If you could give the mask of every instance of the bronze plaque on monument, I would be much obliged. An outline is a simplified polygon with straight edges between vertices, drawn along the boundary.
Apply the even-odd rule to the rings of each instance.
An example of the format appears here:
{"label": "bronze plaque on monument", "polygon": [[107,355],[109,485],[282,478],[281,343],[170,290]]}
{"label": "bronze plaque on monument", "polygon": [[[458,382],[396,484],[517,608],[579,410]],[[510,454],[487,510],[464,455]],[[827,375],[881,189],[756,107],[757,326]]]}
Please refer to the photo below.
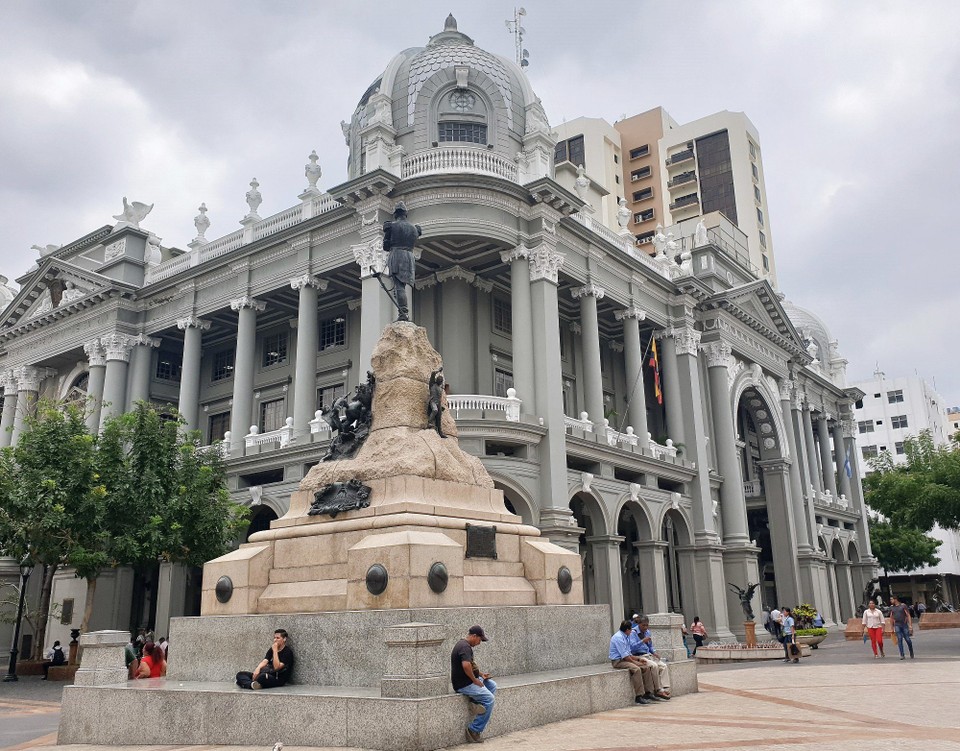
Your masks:
{"label": "bronze plaque on monument", "polygon": [[481,526],[466,524],[466,536],[467,540],[465,558],[488,558],[497,559],[496,542],[496,526]]}

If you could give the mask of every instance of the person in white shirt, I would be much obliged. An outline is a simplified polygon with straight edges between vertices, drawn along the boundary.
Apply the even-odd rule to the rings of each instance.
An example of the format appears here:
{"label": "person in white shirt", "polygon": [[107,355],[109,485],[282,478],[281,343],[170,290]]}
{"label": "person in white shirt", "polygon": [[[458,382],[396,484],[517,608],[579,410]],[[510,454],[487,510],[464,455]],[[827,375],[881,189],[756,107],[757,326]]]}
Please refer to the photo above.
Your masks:
{"label": "person in white shirt", "polygon": [[875,658],[881,657],[885,657],[883,641],[883,631],[885,618],[881,610],[877,609],[875,600],[870,600],[868,604],[868,608],[863,614],[862,618],[863,632],[865,636],[869,635],[871,645]]}

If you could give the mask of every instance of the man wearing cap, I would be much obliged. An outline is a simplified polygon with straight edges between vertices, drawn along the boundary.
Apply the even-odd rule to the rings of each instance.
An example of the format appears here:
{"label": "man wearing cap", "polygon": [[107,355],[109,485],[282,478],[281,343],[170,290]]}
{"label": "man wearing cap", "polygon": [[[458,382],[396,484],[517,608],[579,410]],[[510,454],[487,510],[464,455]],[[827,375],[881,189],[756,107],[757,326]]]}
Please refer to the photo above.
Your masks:
{"label": "man wearing cap", "polygon": [[628,670],[635,695],[635,703],[645,705],[653,701],[661,700],[654,692],[654,685],[653,678],[654,668],[639,658],[631,654],[630,639],[633,623],[629,620],[624,620],[610,640],[609,657],[614,668]]}
{"label": "man wearing cap", "polygon": [[409,313],[406,287],[413,284],[415,280],[415,265],[414,248],[418,239],[422,233],[420,226],[410,223],[407,218],[407,211],[404,203],[400,201],[395,205],[393,221],[386,221],[383,226],[383,250],[388,253],[386,265],[386,270],[393,283],[392,296],[398,311],[398,321],[409,321]]}
{"label": "man wearing cap", "polygon": [[466,737],[469,742],[478,743],[482,742],[481,735],[489,721],[494,704],[494,695],[497,687],[488,674],[480,672],[474,661],[473,649],[481,643],[489,641],[480,625],[473,625],[469,630],[465,638],[457,642],[451,654],[451,681],[455,691],[468,697],[471,701],[471,711],[475,716],[466,729]]}

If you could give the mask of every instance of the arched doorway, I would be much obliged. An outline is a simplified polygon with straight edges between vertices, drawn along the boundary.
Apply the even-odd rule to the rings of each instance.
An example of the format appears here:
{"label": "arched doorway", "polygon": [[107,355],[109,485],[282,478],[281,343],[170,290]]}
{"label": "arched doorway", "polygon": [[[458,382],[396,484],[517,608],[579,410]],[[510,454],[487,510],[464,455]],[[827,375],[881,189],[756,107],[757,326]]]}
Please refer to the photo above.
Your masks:
{"label": "arched doorway", "polygon": [[609,564],[610,558],[607,546],[610,542],[607,528],[602,509],[597,499],[590,493],[581,490],[572,498],[569,505],[577,526],[583,529],[579,539],[579,549],[583,566],[584,602],[588,604],[609,603],[609,577],[611,573]]}
{"label": "arched doorway", "polygon": [[269,506],[263,504],[252,509],[253,513],[248,527],[243,540],[245,542],[249,541],[250,536],[257,532],[268,530],[272,521],[277,519],[279,515]]}
{"label": "arched doorway", "polygon": [[665,604],[667,612],[682,613],[692,621],[694,594],[692,548],[692,542],[688,524],[678,509],[670,509],[664,514],[660,529],[660,538],[664,567]]}
{"label": "arched doorway", "polygon": [[852,590],[853,586],[851,576],[850,563],[845,559],[843,546],[839,539],[834,539],[831,544],[830,553],[833,572],[834,586],[837,598],[837,611],[842,623],[855,616],[854,601]]}
{"label": "arched doorway", "polygon": [[63,400],[66,404],[75,404],[82,408],[86,407],[89,383],[89,372],[83,372],[75,377],[68,388]]}
{"label": "arched doorway", "polygon": [[[739,397],[736,414],[736,419],[749,537],[759,549],[758,564],[763,604],[792,606],[800,602],[799,567],[796,552],[797,543],[796,526],[793,514],[791,490],[783,421],[778,402],[759,385],[748,385]],[[746,582],[736,583],[743,587]]]}
{"label": "arched doorway", "polygon": [[650,521],[641,505],[633,501],[628,501],[622,506],[618,515],[617,533],[622,539],[619,544],[620,550],[620,570],[622,585],[624,610],[626,614],[650,612],[659,612],[659,608],[656,587],[656,578],[662,573],[658,571],[653,557],[658,551],[652,535]]}

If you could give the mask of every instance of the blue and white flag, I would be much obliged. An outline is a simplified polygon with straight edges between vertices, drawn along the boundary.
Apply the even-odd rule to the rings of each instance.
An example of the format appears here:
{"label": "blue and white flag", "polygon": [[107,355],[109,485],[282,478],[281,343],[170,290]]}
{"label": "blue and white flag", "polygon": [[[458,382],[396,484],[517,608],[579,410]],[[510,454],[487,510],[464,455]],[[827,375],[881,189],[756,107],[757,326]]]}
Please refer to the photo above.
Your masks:
{"label": "blue and white flag", "polygon": [[844,466],[844,470],[848,479],[852,477],[852,467],[850,455],[850,448],[848,447],[846,452]]}

